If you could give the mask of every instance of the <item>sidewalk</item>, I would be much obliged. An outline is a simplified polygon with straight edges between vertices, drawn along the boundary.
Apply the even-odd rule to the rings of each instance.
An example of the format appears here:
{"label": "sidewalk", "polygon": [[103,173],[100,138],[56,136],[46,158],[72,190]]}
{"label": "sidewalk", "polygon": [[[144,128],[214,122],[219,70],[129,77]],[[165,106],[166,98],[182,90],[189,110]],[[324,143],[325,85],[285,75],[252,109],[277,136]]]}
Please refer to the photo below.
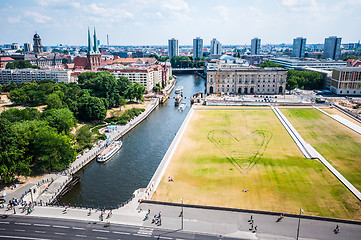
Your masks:
{"label": "sidewalk", "polygon": [[[190,207],[183,207],[183,223],[184,229],[181,231],[193,232],[247,239],[295,239],[298,223],[298,217],[286,217],[280,222],[276,222],[278,216],[262,214],[219,210],[192,208]],[[92,210],[92,215],[88,215],[89,209],[69,208],[66,213],[63,207],[44,207],[36,206],[33,212],[26,216],[77,220],[89,222],[101,222],[105,223],[108,220],[113,224],[119,224],[146,227],[150,229],[177,230],[181,230],[182,220],[180,216],[181,206],[170,206],[159,204],[145,203],[141,203],[138,209],[128,209],[127,211],[113,210],[112,215],[109,219],[106,219],[109,211],[105,212],[103,221],[100,220],[100,211]],[[307,219],[302,218],[300,228],[300,239],[358,239],[361,235],[361,223],[357,224],[345,223]],[[157,226],[151,223],[153,216],[159,213],[161,211],[162,225]],[[252,215],[254,221],[253,223],[257,228],[257,232],[250,230],[251,225],[248,221]],[[340,226],[340,234],[334,234],[333,230],[337,224]],[[27,215],[21,212],[21,208],[16,208],[17,215]],[[149,209],[150,211],[149,218],[143,221],[145,215]],[[14,214],[11,209],[7,214]],[[5,211],[1,208],[0,213]]]}

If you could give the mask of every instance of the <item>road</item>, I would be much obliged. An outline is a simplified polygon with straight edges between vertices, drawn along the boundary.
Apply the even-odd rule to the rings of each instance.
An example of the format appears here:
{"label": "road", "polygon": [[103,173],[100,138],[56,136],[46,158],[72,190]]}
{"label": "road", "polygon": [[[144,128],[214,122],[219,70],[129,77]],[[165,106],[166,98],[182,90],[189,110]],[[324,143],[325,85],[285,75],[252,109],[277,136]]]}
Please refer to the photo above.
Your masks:
{"label": "road", "polygon": [[0,219],[0,239],[26,239],[35,240],[58,239],[95,239],[99,240],[116,239],[158,239],[176,240],[189,239],[215,239],[233,239],[216,236],[185,232],[170,230],[162,230],[145,227],[137,227],[133,226],[110,224],[112,225],[106,228],[102,222],[92,222],[63,220],[47,218],[30,217],[15,215],[11,215],[4,219]]}

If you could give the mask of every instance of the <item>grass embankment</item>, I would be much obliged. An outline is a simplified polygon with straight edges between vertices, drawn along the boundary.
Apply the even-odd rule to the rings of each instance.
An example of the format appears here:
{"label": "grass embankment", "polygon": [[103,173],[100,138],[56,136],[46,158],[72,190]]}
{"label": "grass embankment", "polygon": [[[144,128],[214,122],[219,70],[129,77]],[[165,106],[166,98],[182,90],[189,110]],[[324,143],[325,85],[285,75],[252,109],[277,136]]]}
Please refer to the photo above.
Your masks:
{"label": "grass embankment", "polygon": [[349,181],[361,192],[361,135],[348,128],[340,123],[315,109],[282,109],[282,111],[305,140],[306,142],[310,144],[325,158]]}
{"label": "grass embankment", "polygon": [[[177,202],[183,197],[185,203],[218,206],[298,213],[300,206],[304,209],[306,214],[351,219],[361,219],[361,204],[319,161],[305,159],[285,129],[271,110],[196,110],[153,197],[154,200]],[[174,182],[167,181],[169,176],[173,178]]]}

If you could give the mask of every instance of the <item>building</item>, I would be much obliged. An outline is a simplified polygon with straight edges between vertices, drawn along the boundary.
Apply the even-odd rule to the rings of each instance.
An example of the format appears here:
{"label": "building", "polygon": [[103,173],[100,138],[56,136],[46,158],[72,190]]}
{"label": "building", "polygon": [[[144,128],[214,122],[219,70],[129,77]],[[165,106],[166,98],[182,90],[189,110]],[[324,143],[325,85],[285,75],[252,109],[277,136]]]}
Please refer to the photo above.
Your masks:
{"label": "building", "polygon": [[319,60],[307,58],[305,59],[285,58],[271,58],[270,60],[275,63],[279,64],[283,66],[287,69],[300,69],[306,67],[316,68],[321,69],[331,69],[339,67],[343,67],[347,65],[345,61],[324,60]]}
{"label": "building", "polygon": [[0,84],[4,84],[14,82],[18,84],[20,84],[26,82],[32,82],[47,79],[52,80],[56,82],[61,82],[68,83],[73,81],[71,77],[71,70],[57,69],[42,70],[36,69],[2,69],[4,70],[0,70]]}
{"label": "building", "polygon": [[347,67],[361,67],[361,60],[351,59],[350,58],[347,62]]}
{"label": "building", "polygon": [[261,39],[257,38],[255,38],[251,40],[251,55],[258,55],[260,54],[261,44]]}
{"label": "building", "polygon": [[33,38],[34,53],[37,54],[42,54],[43,52],[43,47],[41,43],[41,39],[39,35],[36,32]]}
{"label": "building", "polygon": [[341,42],[341,38],[339,38],[335,36],[331,36],[331,37],[325,39],[324,50],[322,58],[327,59],[338,60],[340,57],[341,52],[340,50]]}
{"label": "building", "polygon": [[13,50],[20,50],[20,47],[18,43],[12,43],[11,48]]}
{"label": "building", "polygon": [[156,84],[163,85],[167,85],[169,78],[172,73],[170,64],[164,63],[165,64],[149,65],[141,65],[125,66],[120,64],[110,65],[105,66],[99,70],[104,71],[108,71],[112,74],[117,78],[119,78],[122,76],[127,78],[133,83],[138,83],[144,86],[147,92],[151,92]]}
{"label": "building", "polygon": [[304,58],[305,54],[306,42],[306,38],[299,37],[294,39],[293,40],[293,48],[292,57],[299,58]]}
{"label": "building", "polygon": [[99,68],[101,65],[101,54],[99,50],[99,47],[96,35],[95,27],[94,29],[94,33],[93,38],[94,42],[94,46],[93,48],[89,27],[88,29],[88,39],[87,64],[86,69],[90,69],[91,70]]}
{"label": "building", "polygon": [[220,42],[215,38],[214,37],[211,41],[211,45],[210,52],[211,55],[222,55],[222,46]]}
{"label": "building", "polygon": [[250,65],[252,65],[256,66],[262,63],[266,60],[270,59],[271,58],[275,56],[270,54],[266,54],[264,55],[245,55],[241,56],[241,58],[246,60]]}
{"label": "building", "polygon": [[33,47],[32,44],[28,42],[29,43],[24,43],[24,52],[32,52],[33,51]]}
{"label": "building", "polygon": [[200,37],[196,37],[198,38],[193,39],[193,59],[199,58],[200,59],[202,58],[203,54],[203,39],[200,38]]}
{"label": "building", "polygon": [[168,51],[169,59],[171,59],[175,56],[179,56],[179,49],[178,40],[173,38],[168,40]]}
{"label": "building", "polygon": [[342,68],[338,68],[334,69],[332,73],[331,84],[330,90],[333,92],[337,94],[344,95],[361,95],[361,67],[344,67]]}
{"label": "building", "polygon": [[245,67],[237,68],[232,68],[227,66],[223,66],[218,69],[207,69],[207,93],[210,94],[214,93],[235,94],[284,94],[285,88],[286,86],[287,70],[282,68],[249,68]]}
{"label": "building", "polygon": [[5,68],[7,64],[8,63],[14,61],[14,59],[10,57],[6,56],[0,56],[0,69]]}

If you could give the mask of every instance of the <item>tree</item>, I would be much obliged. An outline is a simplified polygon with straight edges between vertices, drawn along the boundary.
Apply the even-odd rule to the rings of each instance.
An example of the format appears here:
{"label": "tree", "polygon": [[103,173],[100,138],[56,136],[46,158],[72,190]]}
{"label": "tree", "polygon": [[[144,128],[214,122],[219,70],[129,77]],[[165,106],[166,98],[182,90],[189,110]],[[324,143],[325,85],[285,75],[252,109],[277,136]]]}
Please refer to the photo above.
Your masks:
{"label": "tree", "polygon": [[21,110],[20,110],[16,108],[12,108],[2,112],[1,111],[0,118],[6,119],[10,122],[16,122],[30,120],[36,120],[40,118],[41,114],[42,113],[35,108],[25,108]]}
{"label": "tree", "polygon": [[90,131],[89,127],[85,125],[86,126],[84,126],[77,130],[76,134],[77,136],[76,138],[79,149],[90,148],[92,147],[91,141],[92,139],[92,134]]}
{"label": "tree", "polygon": [[278,67],[282,67],[283,69],[283,66],[279,64],[277,64],[269,60],[265,60],[264,62],[258,65],[258,67],[265,68]]}
{"label": "tree", "polygon": [[142,101],[142,102],[144,101],[144,97],[143,96],[145,91],[145,87],[142,85],[138,83],[134,83],[132,86],[134,92],[134,96],[138,101]]}
{"label": "tree", "polygon": [[31,68],[40,69],[40,67],[36,65],[33,65],[29,62],[31,61],[25,60],[15,60],[15,61],[7,63],[6,65],[6,69],[18,69]]}
{"label": "tree", "polygon": [[47,109],[59,109],[63,107],[62,101],[59,96],[58,94],[54,93],[50,94],[47,98]]}
{"label": "tree", "polygon": [[45,121],[49,123],[50,126],[56,128],[58,131],[58,133],[63,133],[67,135],[69,134],[71,129],[75,126],[76,122],[76,120],[71,111],[67,108],[62,108],[64,109],[53,109],[47,110],[43,112],[42,117]]}
{"label": "tree", "polygon": [[345,57],[341,60],[346,61],[348,61],[350,59],[354,59],[358,60],[358,56],[357,58],[355,55],[349,55]]}
{"label": "tree", "polygon": [[49,171],[54,170],[59,170],[64,168],[68,166],[75,158],[75,150],[72,148],[70,138],[65,135],[57,133],[55,129],[48,126],[43,126],[34,134],[33,151],[32,151],[34,162],[34,170],[40,171],[47,170]]}
{"label": "tree", "polygon": [[80,98],[79,103],[79,118],[86,121],[100,120],[104,120],[106,116],[106,109],[102,100],[102,99],[96,97],[92,97],[88,95],[85,95]]}
{"label": "tree", "polygon": [[321,73],[310,71],[301,71],[290,69],[287,74],[287,81],[291,80],[290,87],[294,84],[295,80],[297,83],[297,87],[298,87],[302,89],[307,89],[311,90],[316,89],[321,89],[323,85],[323,76]]}
{"label": "tree", "polygon": [[68,63],[68,59],[64,58],[62,60],[62,64],[64,65]]}
{"label": "tree", "polygon": [[294,89],[298,87],[297,80],[298,79],[295,79],[299,77],[292,77],[291,78],[287,80],[286,87],[287,91],[288,89],[289,91]]}

